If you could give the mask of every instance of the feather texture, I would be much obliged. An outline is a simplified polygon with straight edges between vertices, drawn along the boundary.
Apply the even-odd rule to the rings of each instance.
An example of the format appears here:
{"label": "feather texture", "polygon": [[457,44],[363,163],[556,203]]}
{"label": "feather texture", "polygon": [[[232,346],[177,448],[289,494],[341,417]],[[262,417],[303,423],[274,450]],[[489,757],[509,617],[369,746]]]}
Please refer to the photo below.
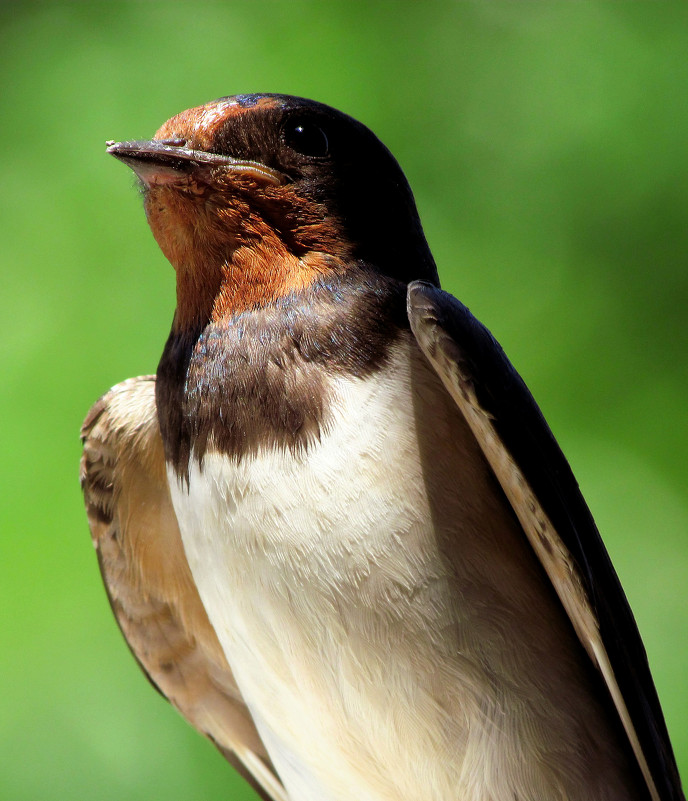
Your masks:
{"label": "feather texture", "polygon": [[285,801],[286,796],[241,697],[218,640],[201,603],[184,554],[176,518],[171,504],[154,397],[155,377],[145,376],[119,383],[94,405],[82,426],[83,450],[81,477],[89,523],[102,574],[114,615],[137,661],[153,683],[195,728],[212,740],[235,767],[254,784],[266,801]]}

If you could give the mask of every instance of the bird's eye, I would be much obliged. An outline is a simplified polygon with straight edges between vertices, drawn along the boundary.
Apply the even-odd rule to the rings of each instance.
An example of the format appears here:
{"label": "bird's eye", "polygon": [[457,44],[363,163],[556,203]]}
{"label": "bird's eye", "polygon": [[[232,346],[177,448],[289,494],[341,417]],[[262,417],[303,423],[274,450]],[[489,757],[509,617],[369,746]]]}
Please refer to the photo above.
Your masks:
{"label": "bird's eye", "polygon": [[284,130],[284,139],[286,144],[295,151],[306,156],[323,158],[329,154],[329,142],[326,134],[322,127],[311,120],[303,118],[295,118],[288,121]]}

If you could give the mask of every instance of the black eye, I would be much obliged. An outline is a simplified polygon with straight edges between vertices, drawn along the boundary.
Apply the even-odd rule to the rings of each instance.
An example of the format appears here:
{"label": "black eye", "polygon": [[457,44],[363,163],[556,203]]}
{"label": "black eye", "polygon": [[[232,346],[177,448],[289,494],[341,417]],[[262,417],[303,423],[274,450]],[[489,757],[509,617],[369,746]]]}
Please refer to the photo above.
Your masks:
{"label": "black eye", "polygon": [[322,127],[312,120],[305,118],[293,118],[287,122],[284,131],[284,140],[288,146],[300,154],[312,157],[326,157],[329,153],[329,144],[327,136]]}

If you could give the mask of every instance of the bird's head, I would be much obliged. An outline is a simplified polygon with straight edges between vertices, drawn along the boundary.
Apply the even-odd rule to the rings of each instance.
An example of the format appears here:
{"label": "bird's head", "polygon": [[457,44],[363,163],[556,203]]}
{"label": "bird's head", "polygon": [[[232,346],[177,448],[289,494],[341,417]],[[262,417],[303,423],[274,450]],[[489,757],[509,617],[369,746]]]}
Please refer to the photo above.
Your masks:
{"label": "bird's head", "polygon": [[107,151],[134,169],[143,187],[147,217],[158,244],[177,271],[177,328],[186,328],[274,302],[360,264],[405,282],[418,278],[436,281],[435,266],[425,241],[410,188],[394,157],[364,125],[326,105],[286,95],[258,94],[222,98],[174,116],[159,129],[153,140],[112,143]]}

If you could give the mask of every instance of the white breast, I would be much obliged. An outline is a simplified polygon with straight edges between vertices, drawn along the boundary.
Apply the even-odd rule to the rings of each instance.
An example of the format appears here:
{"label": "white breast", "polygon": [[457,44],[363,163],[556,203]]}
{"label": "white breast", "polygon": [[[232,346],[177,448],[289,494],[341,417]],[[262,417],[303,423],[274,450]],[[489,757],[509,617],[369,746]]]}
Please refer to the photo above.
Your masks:
{"label": "white breast", "polygon": [[[367,378],[332,378],[332,415],[320,442],[298,457],[274,449],[240,461],[209,451],[200,466],[192,459],[188,486],[170,473],[173,500],[190,566],[202,599],[260,733],[291,798],[297,801],[369,801],[487,799],[614,798],[587,788],[577,794],[578,772],[589,773],[587,750],[604,752],[605,723],[580,745],[580,719],[602,719],[576,664],[578,649],[500,493],[496,491],[472,436],[414,345],[408,339],[398,346],[386,369]],[[540,675],[554,648],[563,651],[563,665],[550,666],[546,683]],[[551,693],[562,695],[561,709],[552,713]],[[599,773],[614,772],[601,757]]]}

